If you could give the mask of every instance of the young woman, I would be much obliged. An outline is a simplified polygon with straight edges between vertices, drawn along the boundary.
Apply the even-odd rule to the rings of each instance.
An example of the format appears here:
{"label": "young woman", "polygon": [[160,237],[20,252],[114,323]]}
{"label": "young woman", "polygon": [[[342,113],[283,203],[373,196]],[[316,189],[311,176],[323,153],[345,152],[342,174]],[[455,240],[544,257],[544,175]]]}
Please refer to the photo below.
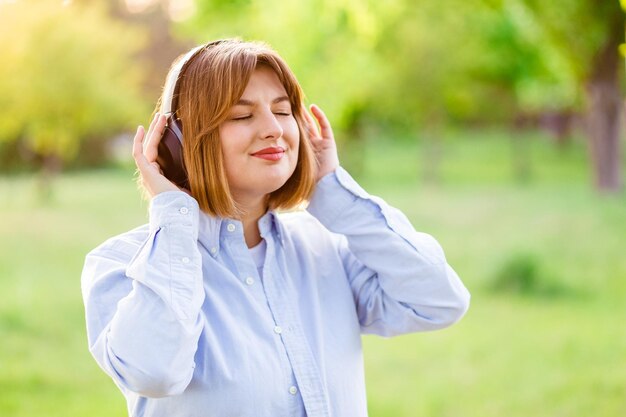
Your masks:
{"label": "young woman", "polygon": [[[224,39],[195,49],[172,66],[162,99],[162,109],[173,115],[157,113],[146,134],[140,126],[134,140],[133,156],[150,200],[149,224],[110,239],[87,255],[82,278],[90,352],[126,397],[130,416],[256,416],[358,417],[367,415],[360,333],[372,333],[385,336],[443,328],[459,320],[468,308],[469,295],[433,237],[416,231],[401,212],[363,190],[339,164],[331,126],[321,109],[311,105],[312,117],[303,105],[303,94],[292,72],[278,54],[263,44]],[[165,177],[155,160],[167,117],[178,119],[184,133],[183,157],[188,177],[188,189],[182,190]],[[308,202],[306,211],[285,212],[299,207]]]}

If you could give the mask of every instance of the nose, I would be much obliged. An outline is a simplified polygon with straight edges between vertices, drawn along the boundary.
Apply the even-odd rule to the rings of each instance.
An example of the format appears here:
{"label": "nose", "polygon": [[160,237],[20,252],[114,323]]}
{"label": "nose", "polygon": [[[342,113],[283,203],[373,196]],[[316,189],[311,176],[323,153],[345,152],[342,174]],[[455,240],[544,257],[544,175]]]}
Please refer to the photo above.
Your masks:
{"label": "nose", "polygon": [[272,111],[268,109],[267,111],[263,112],[263,116],[261,120],[260,133],[261,138],[266,139],[276,139],[282,137],[283,133],[283,129],[281,124],[276,115]]}

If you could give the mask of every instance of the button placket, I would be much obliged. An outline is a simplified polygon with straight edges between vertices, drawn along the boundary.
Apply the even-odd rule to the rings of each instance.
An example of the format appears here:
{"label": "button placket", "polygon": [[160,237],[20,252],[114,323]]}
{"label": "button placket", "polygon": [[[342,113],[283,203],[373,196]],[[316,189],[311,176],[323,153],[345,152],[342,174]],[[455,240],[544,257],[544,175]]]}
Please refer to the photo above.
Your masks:
{"label": "button placket", "polygon": [[[293,307],[285,297],[284,287],[276,286],[283,280],[280,266],[276,265],[269,270],[276,269],[272,275],[264,269],[263,279],[265,284],[267,300],[277,323],[281,323],[286,326],[284,330],[280,329],[282,342],[289,360],[291,370],[299,387],[296,391],[311,410],[311,414],[330,415],[329,406],[324,399],[324,389],[316,362],[308,349],[302,349],[306,344],[306,338],[299,326],[291,321],[296,316],[292,311]],[[269,239],[267,257],[270,266],[279,258],[278,254],[274,255],[274,251],[279,251],[280,247],[271,245],[272,240]],[[273,278],[279,274],[278,280]]]}

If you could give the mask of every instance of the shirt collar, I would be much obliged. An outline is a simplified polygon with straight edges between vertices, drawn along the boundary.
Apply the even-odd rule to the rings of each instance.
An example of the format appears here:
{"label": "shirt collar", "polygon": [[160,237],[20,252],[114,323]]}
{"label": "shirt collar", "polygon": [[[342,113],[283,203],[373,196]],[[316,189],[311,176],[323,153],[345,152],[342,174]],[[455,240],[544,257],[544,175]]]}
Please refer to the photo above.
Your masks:
{"label": "shirt collar", "polygon": [[259,220],[259,229],[261,233],[261,236],[265,238],[269,233],[275,233],[279,243],[284,246],[284,242],[285,232],[284,226],[277,212],[273,210],[270,210],[263,216]]}
{"label": "shirt collar", "polygon": [[[208,215],[201,211],[199,218],[199,230],[198,239],[212,257],[216,258],[220,250],[220,237],[222,233],[227,234],[228,228],[232,225],[241,230],[241,222],[237,220],[220,218]],[[277,212],[270,210],[261,217],[258,222],[260,232],[262,237],[266,239],[272,234],[275,233],[281,245],[284,245],[284,238],[285,234],[284,226],[280,220]]]}

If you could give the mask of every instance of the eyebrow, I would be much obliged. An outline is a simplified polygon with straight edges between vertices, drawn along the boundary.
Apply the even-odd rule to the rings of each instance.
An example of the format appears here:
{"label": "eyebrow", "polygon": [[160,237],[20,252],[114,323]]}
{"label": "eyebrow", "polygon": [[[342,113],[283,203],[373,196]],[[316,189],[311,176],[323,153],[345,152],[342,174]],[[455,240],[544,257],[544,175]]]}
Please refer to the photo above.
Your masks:
{"label": "eyebrow", "polygon": [[[246,106],[254,106],[255,102],[249,100],[243,99],[239,99],[235,104],[235,105]],[[272,100],[272,104],[276,104],[285,101],[290,101],[288,96],[284,95],[286,96],[281,96],[276,98]]]}

